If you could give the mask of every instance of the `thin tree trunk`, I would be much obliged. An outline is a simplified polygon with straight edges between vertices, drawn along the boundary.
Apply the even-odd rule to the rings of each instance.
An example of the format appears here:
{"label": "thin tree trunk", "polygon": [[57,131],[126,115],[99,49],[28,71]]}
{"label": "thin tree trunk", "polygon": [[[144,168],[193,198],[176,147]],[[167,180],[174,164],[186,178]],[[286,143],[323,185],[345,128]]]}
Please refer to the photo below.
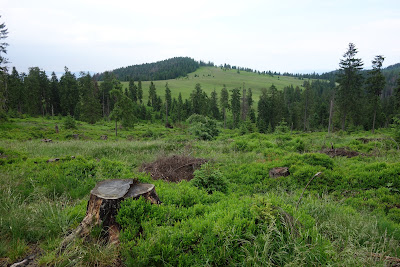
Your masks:
{"label": "thin tree trunk", "polygon": [[[328,135],[330,134],[332,125],[333,111],[333,106],[334,104],[333,99],[331,99],[330,104],[329,120],[328,129]],[[332,130],[333,132],[333,129]]]}
{"label": "thin tree trunk", "polygon": [[166,102],[166,111],[165,122],[165,126],[167,126],[168,122],[168,103],[166,100],[165,104]]}
{"label": "thin tree trunk", "polygon": [[104,103],[105,99],[104,90],[103,91],[103,99],[102,103],[103,113],[103,118],[105,118],[105,101]]}
{"label": "thin tree trunk", "polygon": [[342,123],[341,128],[343,132],[345,130],[345,126],[346,116],[347,115],[345,111],[342,117]]}
{"label": "thin tree trunk", "polygon": [[115,121],[115,133],[117,137],[117,118]]}
{"label": "thin tree trunk", "polygon": [[376,115],[376,105],[375,105],[373,118],[372,133],[373,135],[375,130]]}
{"label": "thin tree trunk", "polygon": [[242,104],[242,121],[245,121],[247,116],[247,107],[246,94],[246,90],[244,86],[245,85],[243,82],[243,87]]}
{"label": "thin tree trunk", "polygon": [[304,119],[304,132],[306,131],[307,127],[307,117],[308,101],[308,90],[309,90],[307,86],[305,93],[305,104]]}
{"label": "thin tree trunk", "polygon": [[109,116],[110,112],[110,100],[107,96],[107,116]]}
{"label": "thin tree trunk", "polygon": [[224,129],[226,129],[226,111],[224,106],[223,110],[224,120]]}

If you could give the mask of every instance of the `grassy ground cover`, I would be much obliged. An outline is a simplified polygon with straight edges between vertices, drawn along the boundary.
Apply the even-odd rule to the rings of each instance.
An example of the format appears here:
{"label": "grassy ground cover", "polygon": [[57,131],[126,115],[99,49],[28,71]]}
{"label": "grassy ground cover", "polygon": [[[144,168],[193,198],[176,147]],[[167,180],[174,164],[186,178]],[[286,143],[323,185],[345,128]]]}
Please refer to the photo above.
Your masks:
{"label": "grassy ground cover", "polygon": [[[189,134],[185,124],[170,130],[158,124],[140,124],[131,129],[121,129],[119,137],[114,137],[113,123],[103,122],[93,125],[79,122],[76,130],[65,130],[61,119],[26,118],[11,120],[0,125],[0,262],[4,265],[21,260],[32,252],[36,255],[35,262],[42,265],[83,266],[125,264],[129,266],[235,266],[331,265],[338,266],[385,266],[400,258],[400,153],[389,132],[382,130],[375,135],[365,132],[327,134],[323,132],[307,133],[243,134],[238,130],[223,130],[214,141],[202,141]],[[103,244],[99,229],[93,229],[89,239],[77,239],[63,251],[59,252],[60,244],[65,235],[77,226],[84,216],[90,191],[99,180],[134,177],[143,182],[152,182],[163,204],[155,206],[143,200],[123,202],[118,218],[122,230],[119,247]],[[138,171],[140,164],[154,161],[161,156],[186,155],[210,160],[200,170],[196,171],[194,180],[177,183],[154,180],[148,175]],[[331,157],[319,152],[332,146],[360,153],[355,158]],[[269,178],[269,169],[286,165],[291,173],[288,177]],[[318,172],[323,173],[309,184],[300,203],[300,196],[312,176]],[[54,125],[58,123],[61,132],[55,134]],[[44,143],[41,138],[50,138],[54,142]],[[50,163],[46,160],[58,157],[59,161]],[[101,135],[109,135],[107,140],[100,140]]]}

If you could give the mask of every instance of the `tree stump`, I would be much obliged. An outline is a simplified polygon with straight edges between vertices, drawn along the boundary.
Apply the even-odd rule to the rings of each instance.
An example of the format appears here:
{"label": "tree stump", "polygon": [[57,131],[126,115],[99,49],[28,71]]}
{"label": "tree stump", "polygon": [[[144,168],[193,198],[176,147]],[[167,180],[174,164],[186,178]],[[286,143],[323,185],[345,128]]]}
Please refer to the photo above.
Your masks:
{"label": "tree stump", "polygon": [[160,204],[161,202],[155,191],[155,186],[152,184],[143,184],[131,179],[112,179],[99,182],[91,192],[87,207],[86,216],[75,230],[65,238],[61,246],[62,249],[77,236],[87,236],[93,227],[99,225],[103,228],[105,235],[109,243],[118,243],[119,241],[120,225],[116,222],[116,218],[122,200],[129,198],[137,199],[141,196],[153,204]]}
{"label": "tree stump", "polygon": [[277,167],[270,170],[269,173],[270,178],[275,178],[284,176],[285,177],[290,175],[289,168],[287,167]]}

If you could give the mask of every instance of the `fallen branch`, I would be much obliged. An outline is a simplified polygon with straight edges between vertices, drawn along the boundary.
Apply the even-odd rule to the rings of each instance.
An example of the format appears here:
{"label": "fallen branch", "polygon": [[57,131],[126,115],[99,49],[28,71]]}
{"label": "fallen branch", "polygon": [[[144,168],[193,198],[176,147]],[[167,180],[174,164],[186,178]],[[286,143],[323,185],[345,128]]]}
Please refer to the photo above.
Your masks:
{"label": "fallen branch", "polygon": [[184,167],[192,165],[201,164],[203,164],[198,161],[194,161],[196,162],[191,162],[178,167],[179,168],[174,169],[173,172],[174,172]]}
{"label": "fallen branch", "polygon": [[400,259],[395,257],[385,256],[379,253],[371,253],[371,256],[374,258],[379,258],[385,261],[387,261],[391,263],[392,264],[394,264],[390,266],[400,266]]}
{"label": "fallen branch", "polygon": [[315,177],[319,177],[322,173],[323,172],[317,172],[309,181],[303,190],[303,191],[297,203],[296,208],[297,210],[298,208],[298,207],[300,203],[304,193],[307,188],[312,181]]}

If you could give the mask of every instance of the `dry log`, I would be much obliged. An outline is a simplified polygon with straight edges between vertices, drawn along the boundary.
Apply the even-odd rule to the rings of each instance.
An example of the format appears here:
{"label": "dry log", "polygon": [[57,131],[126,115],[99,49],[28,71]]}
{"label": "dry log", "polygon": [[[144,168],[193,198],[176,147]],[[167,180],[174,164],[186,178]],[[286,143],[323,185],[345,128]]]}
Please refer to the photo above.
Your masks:
{"label": "dry log", "polygon": [[75,230],[64,239],[61,246],[61,251],[65,248],[67,244],[71,242],[77,236],[83,237],[88,235],[93,227],[94,226],[99,225],[103,228],[105,235],[109,243],[119,243],[119,238],[120,226],[116,221],[116,217],[122,200],[129,198],[137,199],[141,196],[153,204],[160,204],[161,202],[155,191],[155,186],[152,184],[143,184],[131,179],[112,179],[99,182],[91,192],[87,207],[86,216]]}

